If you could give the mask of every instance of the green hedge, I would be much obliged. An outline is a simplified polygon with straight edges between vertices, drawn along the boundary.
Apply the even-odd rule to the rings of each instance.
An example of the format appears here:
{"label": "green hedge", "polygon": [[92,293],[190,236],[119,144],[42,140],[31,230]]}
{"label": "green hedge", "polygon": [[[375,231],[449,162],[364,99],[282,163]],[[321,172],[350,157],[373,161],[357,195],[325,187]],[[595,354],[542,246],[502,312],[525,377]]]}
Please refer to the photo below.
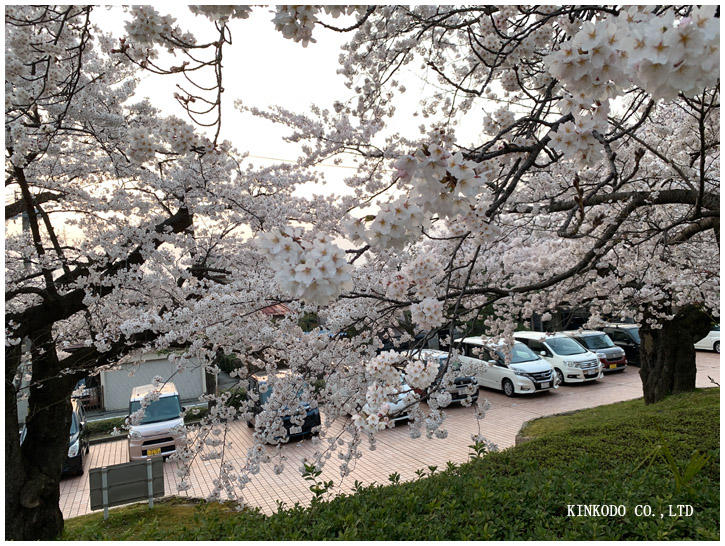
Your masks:
{"label": "green hedge", "polygon": [[85,424],[86,429],[91,436],[104,435],[109,434],[116,426],[119,430],[124,424],[126,417],[120,417],[118,418],[113,418],[95,421],[90,421]]}
{"label": "green hedge", "polygon": [[[362,488],[356,493],[306,507],[296,506],[268,517],[254,511],[235,512],[229,506],[217,503],[193,505],[181,499],[159,504],[152,511],[142,504],[114,510],[106,523],[99,513],[66,521],[65,539],[282,540],[360,539],[423,540],[613,539],[618,540],[719,539],[720,496],[719,491],[719,388],[674,396],[648,407],[640,400],[534,421],[524,432],[533,439],[518,447],[493,454],[413,482],[384,486],[378,485]],[[661,441],[660,429],[680,469],[684,467],[696,448],[710,455],[709,461],[685,489],[677,490],[671,469],[661,457],[650,457]],[[623,517],[572,517],[567,514],[567,504],[625,504],[628,513]],[[692,517],[668,517],[668,505],[689,504],[695,509]],[[636,505],[650,505],[655,516],[638,518],[634,513]],[[426,440],[415,440],[423,446]]]}
{"label": "green hedge", "polygon": [[[125,423],[126,416],[123,417],[113,418],[87,422],[85,426],[89,434],[92,438],[109,435],[116,426],[120,431]],[[191,409],[190,408],[184,422],[188,424],[201,420],[208,412],[207,407],[200,407],[198,408]],[[197,413],[191,413],[195,409],[199,412]]]}

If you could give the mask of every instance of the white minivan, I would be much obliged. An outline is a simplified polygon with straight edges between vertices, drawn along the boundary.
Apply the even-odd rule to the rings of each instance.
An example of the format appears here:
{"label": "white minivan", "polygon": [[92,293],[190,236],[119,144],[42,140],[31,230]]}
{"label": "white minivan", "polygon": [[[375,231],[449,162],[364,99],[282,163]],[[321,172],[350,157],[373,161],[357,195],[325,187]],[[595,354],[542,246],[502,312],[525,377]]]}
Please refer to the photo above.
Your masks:
{"label": "white minivan", "polygon": [[483,366],[478,366],[479,371],[477,375],[479,386],[502,390],[508,397],[517,394],[527,394],[557,388],[559,383],[551,364],[532,351],[522,343],[516,341],[508,352],[505,344],[484,342],[480,336],[455,340],[456,345],[460,342],[463,354],[459,357],[462,363],[474,361],[479,364],[483,362]]}
{"label": "white minivan", "polygon": [[526,344],[532,351],[539,354],[553,366],[561,383],[572,383],[593,381],[603,377],[602,367],[597,355],[591,352],[573,339],[561,333],[548,334],[543,332],[522,331],[514,333],[514,339]]}

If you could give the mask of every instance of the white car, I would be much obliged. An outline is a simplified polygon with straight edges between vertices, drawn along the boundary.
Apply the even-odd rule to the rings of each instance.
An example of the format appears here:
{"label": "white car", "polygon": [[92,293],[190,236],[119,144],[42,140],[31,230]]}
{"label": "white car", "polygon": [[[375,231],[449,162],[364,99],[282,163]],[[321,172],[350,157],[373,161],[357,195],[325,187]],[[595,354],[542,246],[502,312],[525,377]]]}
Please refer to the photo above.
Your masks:
{"label": "white car", "polygon": [[718,353],[720,352],[720,336],[719,325],[714,326],[707,336],[694,344],[695,348],[698,349],[712,350]]}
{"label": "white car", "polygon": [[[407,423],[410,417],[409,415],[411,404],[416,398],[413,394],[413,389],[404,382],[404,375],[401,374],[401,384],[395,393],[391,394],[387,402],[389,407],[387,415],[391,428],[403,423]],[[362,408],[362,413],[370,415],[371,409],[367,402]],[[384,416],[379,414],[381,418]]]}
{"label": "white car", "polygon": [[506,346],[502,343],[497,344],[484,342],[481,337],[471,337],[463,339],[458,339],[455,343],[460,343],[464,354],[459,357],[463,365],[469,363],[478,364],[479,372],[477,376],[479,385],[503,391],[508,397],[517,394],[530,394],[535,392],[557,388],[559,383],[552,366],[522,343],[516,342],[507,356]]}
{"label": "white car", "polygon": [[602,366],[597,354],[591,352],[571,338],[561,333],[549,334],[543,332],[523,331],[514,333],[514,339],[526,344],[532,351],[539,354],[553,366],[561,383],[572,383],[593,381],[603,377]]}

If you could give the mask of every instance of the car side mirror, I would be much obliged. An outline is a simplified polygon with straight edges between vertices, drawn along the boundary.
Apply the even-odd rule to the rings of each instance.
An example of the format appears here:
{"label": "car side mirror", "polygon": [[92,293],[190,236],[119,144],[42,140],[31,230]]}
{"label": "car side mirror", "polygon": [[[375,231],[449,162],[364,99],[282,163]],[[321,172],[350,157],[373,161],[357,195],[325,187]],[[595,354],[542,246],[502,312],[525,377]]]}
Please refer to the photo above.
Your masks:
{"label": "car side mirror", "polygon": [[488,360],[487,363],[489,366],[494,366],[496,363],[496,361],[494,360]]}
{"label": "car side mirror", "polygon": [[182,412],[186,411],[186,408],[182,406],[181,409]]}
{"label": "car side mirror", "polygon": [[541,350],[539,354],[542,356],[546,356],[546,351]]}

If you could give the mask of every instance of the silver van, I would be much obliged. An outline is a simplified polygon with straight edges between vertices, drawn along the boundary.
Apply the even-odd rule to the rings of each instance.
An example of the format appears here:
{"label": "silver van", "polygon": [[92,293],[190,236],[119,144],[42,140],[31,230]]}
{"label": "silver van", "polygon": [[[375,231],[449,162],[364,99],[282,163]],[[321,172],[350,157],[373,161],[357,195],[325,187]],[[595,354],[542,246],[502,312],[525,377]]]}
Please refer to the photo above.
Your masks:
{"label": "silver van", "polygon": [[[145,408],[145,412],[140,422],[136,424],[129,422],[128,449],[130,461],[141,460],[156,456],[168,456],[176,452],[177,445],[184,441],[184,435],[181,429],[184,423],[178,391],[173,383],[166,383],[160,390],[160,397]],[[129,404],[129,417],[141,409],[141,400],[156,388],[152,385],[135,386],[132,391]]]}

